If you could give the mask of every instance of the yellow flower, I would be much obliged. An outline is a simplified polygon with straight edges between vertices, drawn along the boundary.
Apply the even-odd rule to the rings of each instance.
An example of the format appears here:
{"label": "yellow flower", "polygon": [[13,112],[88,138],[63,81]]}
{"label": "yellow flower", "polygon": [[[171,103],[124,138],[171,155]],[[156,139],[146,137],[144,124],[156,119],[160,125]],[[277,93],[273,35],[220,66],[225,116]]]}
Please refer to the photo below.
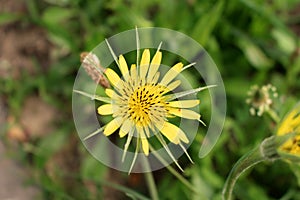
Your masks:
{"label": "yellow flower", "polygon": [[[129,67],[123,55],[116,56],[107,40],[107,45],[119,69],[120,74],[110,68],[97,68],[97,65],[90,65],[100,73],[103,78],[107,78],[110,84],[105,90],[106,97],[95,95],[91,95],[82,91],[74,90],[75,92],[99,101],[106,103],[96,108],[99,115],[112,115],[112,120],[102,127],[85,137],[84,140],[90,139],[95,135],[103,131],[104,136],[109,136],[117,131],[121,138],[127,137],[124,147],[122,162],[124,162],[127,150],[132,141],[136,141],[135,148],[135,153],[129,170],[129,174],[137,158],[138,152],[141,151],[148,157],[150,151],[156,150],[149,143],[148,139],[153,136],[158,140],[177,166],[182,170],[173,154],[168,146],[165,137],[171,143],[178,145],[182,149],[192,163],[193,162],[187,152],[184,145],[190,143],[189,139],[182,129],[173,123],[169,122],[168,118],[179,117],[198,121],[204,124],[200,118],[200,114],[191,109],[199,105],[200,100],[196,99],[184,100],[180,100],[180,98],[190,95],[215,86],[215,85],[200,87],[176,93],[171,92],[181,84],[181,80],[175,79],[181,72],[195,64],[195,62],[185,66],[180,62],[168,69],[168,71],[161,76],[159,69],[162,61],[162,52],[160,51],[161,43],[152,59],[149,49],[145,49],[142,54],[141,59],[139,59],[139,42],[138,33],[136,29],[137,53],[136,64],[133,64]],[[159,155],[155,152],[152,153],[159,159]]]}
{"label": "yellow flower", "polygon": [[103,74],[108,80],[112,87],[104,89],[107,97],[102,97],[95,95],[90,95],[81,91],[73,90],[76,92],[89,97],[107,103],[96,108],[99,115],[112,115],[113,119],[101,128],[88,135],[84,140],[88,139],[102,131],[106,137],[118,131],[120,138],[127,136],[127,140],[125,144],[122,159],[123,163],[130,144],[134,136],[136,139],[135,152],[133,160],[129,170],[129,174],[140,150],[148,157],[150,149],[154,150],[148,140],[152,135],[155,136],[178,167],[182,170],[169,148],[165,139],[166,138],[172,143],[180,146],[191,162],[193,162],[186,150],[183,144],[189,143],[189,140],[183,130],[176,125],[169,122],[168,118],[179,117],[192,120],[196,120],[204,124],[200,118],[200,114],[190,109],[200,104],[199,99],[180,100],[181,97],[197,93],[203,90],[214,86],[206,86],[177,93],[170,93],[181,84],[181,80],[176,80],[176,77],[184,70],[195,64],[195,62],[185,66],[180,62],[171,67],[161,78],[159,70],[162,58],[162,53],[159,47],[151,60],[150,49],[145,49],[142,54],[140,61],[139,59],[139,41],[137,32],[137,64],[133,64],[129,67],[123,55],[116,56],[108,42],[106,41],[110,51],[115,61],[119,68],[120,75],[111,68],[107,68],[103,70]]}
{"label": "yellow flower", "polygon": [[285,142],[281,147],[280,145],[280,150],[284,152],[292,154],[298,156],[300,156],[300,109],[300,105],[297,105],[284,119],[280,124],[277,131],[277,135],[281,136],[289,133],[295,133],[296,135],[290,139]]}
{"label": "yellow flower", "polygon": [[137,137],[141,142],[142,148],[145,155],[149,155],[149,148],[148,139],[150,136],[150,130],[154,133],[160,132],[171,142],[175,144],[186,143],[190,143],[184,132],[177,126],[167,121],[168,117],[177,116],[194,120],[200,120],[200,114],[188,109],[196,106],[201,102],[198,100],[179,100],[172,101],[171,95],[165,95],[178,87],[182,81],[173,79],[183,70],[183,63],[176,63],[162,78],[159,82],[160,71],[158,72],[162,57],[162,52],[158,50],[150,62],[150,50],[145,48],[139,65],[132,64],[129,71],[125,58],[121,54],[118,59],[118,65],[122,75],[122,79],[113,69],[107,68],[104,73],[114,88],[115,89],[106,89],[105,92],[111,100],[111,103],[102,105],[98,108],[99,115],[112,115],[114,119],[107,124],[104,129],[104,135],[109,136],[119,128],[119,136],[123,137],[127,135],[130,141],[135,132]]}

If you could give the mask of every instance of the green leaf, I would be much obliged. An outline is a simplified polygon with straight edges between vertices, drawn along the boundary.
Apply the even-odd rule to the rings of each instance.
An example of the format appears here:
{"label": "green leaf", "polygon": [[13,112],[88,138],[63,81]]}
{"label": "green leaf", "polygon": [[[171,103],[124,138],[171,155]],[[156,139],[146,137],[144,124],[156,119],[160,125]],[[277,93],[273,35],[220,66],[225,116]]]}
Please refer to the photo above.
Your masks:
{"label": "green leaf", "polygon": [[247,59],[252,65],[258,69],[267,69],[273,66],[274,65],[274,61],[268,58],[265,54],[260,48],[259,46],[258,46],[248,38],[243,37],[238,39],[238,44],[240,48],[244,53]]}
{"label": "green leaf", "polygon": [[72,9],[63,8],[59,7],[54,7],[54,6],[46,9],[42,16],[42,19],[44,23],[51,24],[56,24],[67,20],[71,17],[74,15],[72,14],[74,14]]}
{"label": "green leaf", "polygon": [[279,29],[273,29],[271,33],[274,38],[276,41],[280,49],[284,52],[289,55],[290,54],[294,52],[296,48],[296,41],[292,36],[291,34],[283,30]]}
{"label": "green leaf", "polygon": [[193,38],[194,38],[203,46],[205,46],[210,36],[216,25],[220,20],[222,12],[223,12],[224,2],[225,1],[221,0],[209,11],[196,22],[194,27],[195,27],[192,34],[191,34]]}

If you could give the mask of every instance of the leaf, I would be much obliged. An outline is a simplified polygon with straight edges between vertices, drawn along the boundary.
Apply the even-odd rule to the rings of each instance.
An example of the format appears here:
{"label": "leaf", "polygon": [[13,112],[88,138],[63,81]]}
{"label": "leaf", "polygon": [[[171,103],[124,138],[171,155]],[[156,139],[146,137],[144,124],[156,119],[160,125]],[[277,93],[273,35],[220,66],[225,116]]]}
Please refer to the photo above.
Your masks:
{"label": "leaf", "polygon": [[194,27],[195,27],[193,31],[192,36],[194,38],[203,46],[205,46],[210,36],[218,21],[220,20],[222,12],[223,12],[224,2],[225,1],[221,0],[208,12],[197,21]]}
{"label": "leaf", "polygon": [[42,19],[44,23],[51,24],[56,24],[67,20],[71,17],[73,16],[73,10],[71,9],[67,9],[59,7],[54,7],[54,6],[46,9],[42,16]]}
{"label": "leaf", "polygon": [[73,50],[77,49],[77,45],[78,40],[74,39],[74,38],[78,37],[74,34],[74,26],[71,26],[71,22],[67,22],[70,18],[74,16],[75,14],[74,10],[65,8],[56,7],[52,6],[52,7],[47,8],[44,12],[41,18],[42,20],[41,24],[47,29],[49,34],[49,38],[62,49],[64,49],[65,53],[66,54]]}
{"label": "leaf", "polygon": [[290,54],[294,52],[296,48],[296,41],[292,36],[292,35],[285,31],[280,29],[274,29],[271,33],[272,35],[276,41],[280,49],[284,52],[289,55]]}
{"label": "leaf", "polygon": [[240,48],[244,53],[247,59],[252,65],[258,69],[267,69],[274,65],[274,61],[268,58],[262,50],[253,42],[249,39],[245,37],[239,38],[238,43],[238,44]]}

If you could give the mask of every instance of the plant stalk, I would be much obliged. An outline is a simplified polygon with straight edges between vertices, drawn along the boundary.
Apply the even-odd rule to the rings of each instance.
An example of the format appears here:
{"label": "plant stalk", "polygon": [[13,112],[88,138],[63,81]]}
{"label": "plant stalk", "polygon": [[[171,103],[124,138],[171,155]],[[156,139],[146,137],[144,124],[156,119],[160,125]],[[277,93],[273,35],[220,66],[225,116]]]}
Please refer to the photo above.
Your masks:
{"label": "plant stalk", "polygon": [[150,167],[149,163],[146,157],[144,157],[143,162],[144,167],[146,172],[144,173],[148,188],[150,193],[151,199],[155,200],[159,200],[159,197],[157,189],[153,175],[153,174]]}
{"label": "plant stalk", "polygon": [[188,181],[179,173],[172,167],[157,153],[153,147],[149,144],[149,147],[152,152],[157,159],[163,164],[164,164],[169,171],[171,173],[180,181],[189,189],[193,192],[197,194],[198,193],[199,193],[195,187]]}
{"label": "plant stalk", "polygon": [[236,182],[241,175],[247,170],[253,166],[263,161],[270,161],[272,162],[280,158],[280,156],[277,152],[277,148],[285,141],[287,137],[290,137],[290,135],[281,137],[276,136],[272,136],[265,139],[264,139],[260,145],[252,150],[246,154],[235,164],[226,180],[223,190],[222,195],[222,199],[225,200],[232,200],[232,193]]}
{"label": "plant stalk", "polygon": [[259,163],[263,161],[264,161],[264,159],[261,155],[258,147],[248,153],[243,156],[234,166],[226,180],[223,190],[222,195],[222,199],[225,200],[231,200],[232,198],[232,194],[235,184],[238,179],[246,170]]}

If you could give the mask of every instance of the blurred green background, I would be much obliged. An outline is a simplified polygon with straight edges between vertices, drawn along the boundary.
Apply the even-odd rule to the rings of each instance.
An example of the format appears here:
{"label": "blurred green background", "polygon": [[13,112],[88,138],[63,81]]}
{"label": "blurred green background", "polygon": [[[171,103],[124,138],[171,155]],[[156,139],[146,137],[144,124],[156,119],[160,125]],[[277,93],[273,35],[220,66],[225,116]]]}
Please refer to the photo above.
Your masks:
{"label": "blurred green background", "polygon": [[[160,199],[220,199],[223,185],[234,163],[243,155],[257,145],[265,138],[273,134],[277,126],[267,117],[250,116],[249,107],[245,102],[250,85],[262,85],[270,83],[277,87],[279,96],[272,107],[282,116],[298,101],[300,85],[300,52],[299,48],[300,20],[300,0],[199,0],[168,0],[136,1],[126,0],[96,1],[70,0],[46,0],[10,1],[0,0],[0,117],[1,141],[5,146],[5,155],[16,161],[29,175],[25,182],[38,188],[40,199],[140,199],[140,195],[150,198],[143,175],[121,173],[108,168],[96,160],[85,150],[76,133],[72,118],[71,100],[73,83],[80,65],[80,52],[90,51],[103,40],[120,32],[137,27],[162,27],[182,32],[197,41],[206,49],[217,65],[224,81],[227,95],[227,115],[223,132],[217,144],[207,157],[199,159],[197,155],[202,141],[204,128],[199,129],[199,134],[189,150],[196,164],[191,164],[183,156],[179,161],[185,168],[184,176],[198,189],[201,195],[195,195],[165,169],[154,172]],[[300,190],[295,176],[287,163],[279,162],[260,164],[241,177],[236,186],[234,193],[237,199],[249,200],[256,199],[300,199]],[[202,111],[209,110],[208,106],[203,100]]]}

